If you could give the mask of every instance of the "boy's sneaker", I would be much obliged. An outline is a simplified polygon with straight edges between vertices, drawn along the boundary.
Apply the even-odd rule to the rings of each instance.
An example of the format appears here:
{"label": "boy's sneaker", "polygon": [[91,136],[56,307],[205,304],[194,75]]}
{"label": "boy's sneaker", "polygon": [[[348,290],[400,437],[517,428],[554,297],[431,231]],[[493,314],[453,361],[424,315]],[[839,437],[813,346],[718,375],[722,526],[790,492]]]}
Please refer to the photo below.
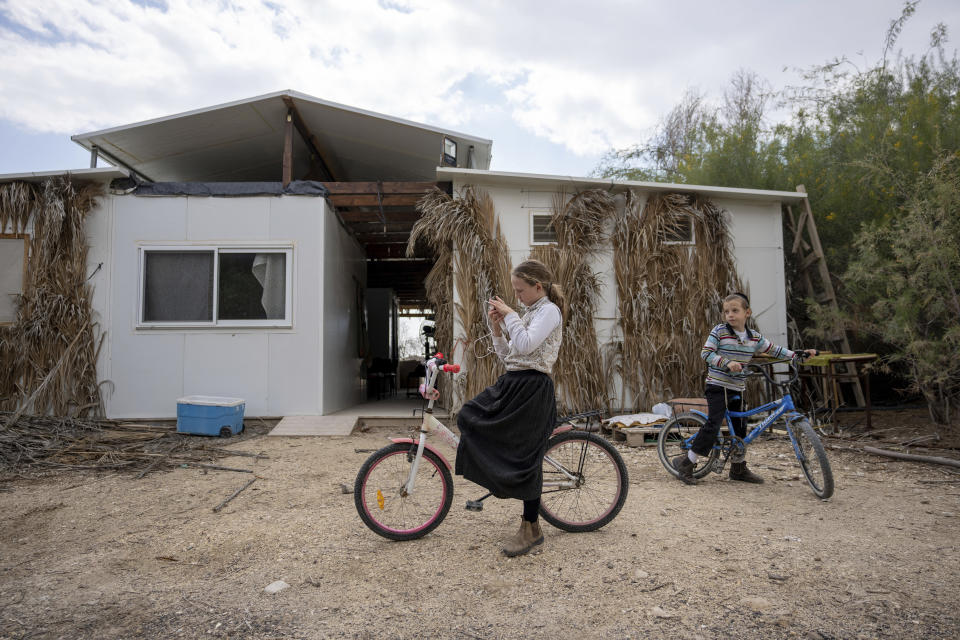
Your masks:
{"label": "boy's sneaker", "polygon": [[671,464],[678,473],[678,479],[689,485],[693,485],[697,483],[696,479],[695,479],[692,474],[695,464],[689,459],[688,454],[684,453],[673,458]]}
{"label": "boy's sneaker", "polygon": [[755,474],[748,469],[746,462],[742,462],[738,463],[732,463],[729,473],[729,478],[732,480],[758,484],[763,484],[764,482],[763,478]]}

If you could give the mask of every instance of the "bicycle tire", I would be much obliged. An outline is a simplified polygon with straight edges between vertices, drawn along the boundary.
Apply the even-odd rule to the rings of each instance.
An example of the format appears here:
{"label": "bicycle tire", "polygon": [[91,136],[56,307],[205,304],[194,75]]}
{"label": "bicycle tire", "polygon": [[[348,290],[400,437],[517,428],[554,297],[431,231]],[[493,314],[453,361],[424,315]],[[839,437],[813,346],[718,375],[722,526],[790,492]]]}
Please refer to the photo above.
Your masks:
{"label": "bicycle tire", "polygon": [[822,443],[807,419],[795,420],[790,426],[796,443],[795,453],[808,483],[816,497],[826,499],[832,496],[834,491],[834,480],[831,468]]}
{"label": "bicycle tire", "polygon": [[[689,443],[694,435],[705,425],[706,419],[694,413],[684,413],[671,418],[661,429],[657,442],[657,451],[659,459],[668,472],[676,478],[679,474],[672,464],[672,458],[688,452],[690,448]],[[692,472],[693,477],[699,479],[709,474],[720,451],[715,445],[707,456],[700,456]],[[725,442],[721,433],[717,443],[721,445]]]}
{"label": "bicycle tire", "polygon": [[[611,522],[621,510],[626,501],[629,484],[628,474],[625,463],[616,448],[600,436],[584,431],[569,431],[552,436],[548,441],[546,454],[580,480],[575,488],[552,488],[545,485],[541,497],[540,515],[550,524],[564,531],[576,533],[594,531]],[[542,467],[544,482],[565,478],[557,469],[545,460]]]}
{"label": "bicycle tire", "polygon": [[425,448],[418,470],[413,494],[403,495],[411,464],[411,454],[416,452],[417,445],[408,443],[394,443],[371,454],[360,468],[354,486],[354,502],[361,519],[372,531],[388,539],[400,541],[420,538],[434,530],[446,517],[453,500],[453,479],[444,461],[431,451]]}

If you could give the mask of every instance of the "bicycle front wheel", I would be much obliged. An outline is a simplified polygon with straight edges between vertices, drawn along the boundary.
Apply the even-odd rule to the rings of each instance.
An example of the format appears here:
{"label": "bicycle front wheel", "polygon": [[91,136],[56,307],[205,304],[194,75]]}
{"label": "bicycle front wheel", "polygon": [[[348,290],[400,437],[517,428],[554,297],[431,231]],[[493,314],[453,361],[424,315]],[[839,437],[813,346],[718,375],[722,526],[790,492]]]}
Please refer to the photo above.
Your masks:
{"label": "bicycle front wheel", "polygon": [[597,530],[614,519],[625,503],[628,489],[628,473],[622,458],[615,448],[604,439],[594,434],[581,431],[569,431],[550,438],[542,468],[543,480],[540,513],[547,522],[560,529],[570,532],[585,532]]}
{"label": "bicycle front wheel", "polygon": [[376,451],[365,461],[357,475],[354,487],[355,506],[363,522],[377,534],[392,540],[409,540],[422,537],[437,527],[447,515],[453,499],[453,482],[449,469],[439,457],[428,449],[424,450],[415,478],[413,492],[408,493],[406,487],[417,445],[408,443],[396,443]]}
{"label": "bicycle front wheel", "polygon": [[[671,462],[673,458],[682,454],[686,455],[690,449],[693,439],[706,422],[705,418],[693,413],[684,413],[673,418],[663,425],[659,434],[657,444],[658,457],[663,465],[670,474],[676,477],[678,473]],[[715,445],[707,456],[700,456],[692,472],[694,478],[702,478],[708,474],[712,468],[714,460],[719,456],[720,449]],[[725,442],[721,433],[717,443],[722,446]]]}
{"label": "bicycle front wheel", "polygon": [[834,481],[831,468],[822,443],[808,420],[802,419],[794,422],[790,425],[795,445],[795,453],[805,476],[814,494],[821,499],[829,498],[834,493]]}

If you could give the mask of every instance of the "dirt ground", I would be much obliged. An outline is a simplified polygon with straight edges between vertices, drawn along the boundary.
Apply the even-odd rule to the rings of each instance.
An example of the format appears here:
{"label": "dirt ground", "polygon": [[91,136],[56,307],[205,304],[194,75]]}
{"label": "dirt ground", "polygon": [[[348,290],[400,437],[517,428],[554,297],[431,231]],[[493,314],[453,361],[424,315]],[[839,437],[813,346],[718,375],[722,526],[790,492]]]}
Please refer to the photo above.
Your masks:
{"label": "dirt ground", "polygon": [[[545,525],[543,552],[510,560],[500,555],[498,543],[518,526],[519,502],[488,500],[482,513],[464,511],[463,502],[484,492],[457,477],[454,504],[445,522],[429,536],[413,542],[390,542],[365,529],[341,483],[351,487],[362,461],[396,430],[377,429],[340,438],[252,438],[230,445],[238,450],[264,453],[270,458],[229,457],[219,464],[253,469],[259,479],[216,514],[211,509],[248,481],[250,474],[185,468],[143,477],[70,473],[17,479],[0,485],[0,638],[541,638],[960,638],[960,475],[946,467],[883,459],[845,450],[829,449],[838,491],[828,502],[814,498],[782,436],[761,440],[750,447],[751,466],[768,480],[763,486],[744,485],[714,474],[697,486],[685,486],[663,471],[653,447],[621,448],[630,472],[629,498],[618,518],[597,533],[569,534]],[[900,428],[877,434],[894,442],[911,434],[907,417],[888,412],[884,419]],[[867,443],[852,430],[828,442],[844,447]],[[271,596],[263,588],[279,579],[291,586]],[[919,452],[956,457],[956,450]]]}

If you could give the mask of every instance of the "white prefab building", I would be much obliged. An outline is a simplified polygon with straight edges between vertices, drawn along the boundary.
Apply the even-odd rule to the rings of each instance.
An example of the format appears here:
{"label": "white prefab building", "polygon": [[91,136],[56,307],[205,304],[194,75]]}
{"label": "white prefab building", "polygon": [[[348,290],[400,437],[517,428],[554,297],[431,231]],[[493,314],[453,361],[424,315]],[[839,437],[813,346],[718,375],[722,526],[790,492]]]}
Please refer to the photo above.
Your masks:
{"label": "white prefab building", "polygon": [[[738,272],[751,295],[753,318],[767,337],[780,344],[787,344],[785,269],[781,205],[800,203],[807,194],[800,193],[674,184],[607,180],[507,172],[482,171],[458,168],[437,168],[437,179],[451,182],[455,193],[467,186],[478,187],[491,195],[496,207],[497,216],[514,264],[524,261],[538,241],[538,231],[550,217],[557,194],[569,195],[589,189],[604,189],[617,194],[629,190],[644,197],[657,193],[684,193],[704,196],[727,213]],[[599,342],[604,343],[611,339],[618,312],[612,247],[599,251],[593,267],[601,282],[601,302],[595,319]]]}
{"label": "white prefab building", "polygon": [[[781,205],[803,201],[805,194],[652,183],[633,183],[489,171],[492,141],[331,103],[289,90],[210,108],[77,136],[73,138],[114,168],[0,176],[0,183],[69,174],[74,181],[101,181],[107,189],[87,220],[88,270],[94,290],[93,303],[105,340],[97,367],[108,418],[166,418],[175,415],[177,398],[190,395],[244,397],[249,416],[326,415],[368,400],[371,361],[390,362],[396,374],[396,316],[399,310],[427,307],[422,281],[432,261],[404,255],[410,229],[417,219],[416,201],[434,186],[453,194],[471,184],[491,194],[515,265],[535,246],[538,216],[549,215],[555,193],[601,188],[616,191],[698,193],[729,212],[738,270],[751,291],[755,317],[762,330],[775,341],[787,340]],[[596,322],[601,343],[610,337],[617,311],[611,252],[601,252],[594,266],[605,286]],[[0,257],[22,247],[0,228]],[[367,305],[366,289],[389,290],[386,304]],[[17,278],[4,278],[5,293],[17,293]],[[368,331],[392,331],[386,339]]]}
{"label": "white prefab building", "polygon": [[[96,279],[94,305],[107,332],[100,365],[100,377],[113,382],[104,400],[110,417],[162,417],[171,415],[171,399],[198,394],[244,398],[249,415],[273,416],[332,412],[361,402],[360,362],[357,353],[356,290],[366,286],[366,257],[362,246],[342,227],[324,197],[296,196],[202,197],[195,196],[161,197],[106,195],[89,220],[92,265],[104,264]],[[257,272],[261,262],[263,270],[266,316],[256,319],[243,307],[251,301],[228,301],[229,284],[243,277],[236,264],[248,272]]]}

